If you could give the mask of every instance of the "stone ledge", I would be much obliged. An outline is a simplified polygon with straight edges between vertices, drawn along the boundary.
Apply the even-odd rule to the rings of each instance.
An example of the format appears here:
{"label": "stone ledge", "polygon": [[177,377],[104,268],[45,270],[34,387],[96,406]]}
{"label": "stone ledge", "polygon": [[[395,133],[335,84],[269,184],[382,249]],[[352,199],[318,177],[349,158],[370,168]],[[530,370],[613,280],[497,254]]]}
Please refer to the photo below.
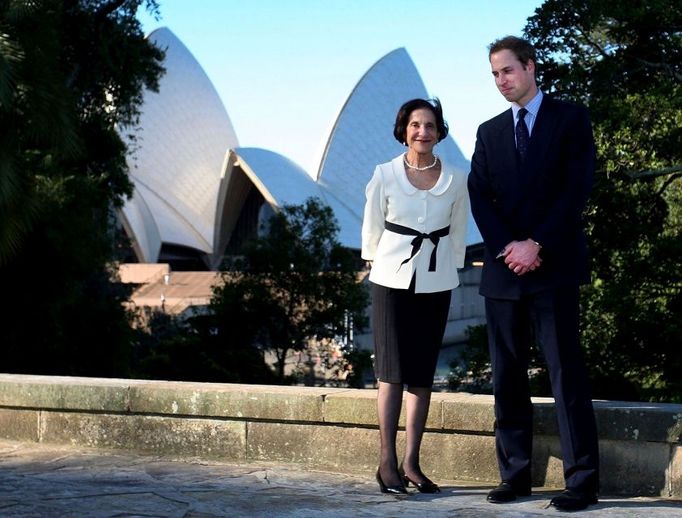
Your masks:
{"label": "stone ledge", "polygon": [[[9,439],[117,448],[182,456],[214,457],[238,460],[271,460],[293,462],[340,471],[371,471],[376,469],[378,439],[375,390],[370,390],[84,378],[0,374],[0,436]],[[594,406],[599,428],[604,491],[612,494],[682,496],[682,405],[597,401]],[[428,417],[422,459],[426,473],[436,478],[494,483],[498,478],[494,449],[494,419],[492,396],[457,393],[434,393]],[[563,480],[553,399],[537,397],[534,401],[535,448],[533,461],[535,486],[562,487]],[[404,442],[404,432],[399,433],[400,448]]]}

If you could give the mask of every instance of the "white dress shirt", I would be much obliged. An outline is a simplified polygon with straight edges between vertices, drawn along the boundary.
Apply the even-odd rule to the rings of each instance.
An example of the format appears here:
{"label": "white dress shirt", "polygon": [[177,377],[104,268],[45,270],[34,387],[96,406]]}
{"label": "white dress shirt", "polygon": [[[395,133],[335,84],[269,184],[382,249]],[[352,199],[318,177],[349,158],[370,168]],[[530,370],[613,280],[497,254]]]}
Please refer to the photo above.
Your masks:
{"label": "white dress shirt", "polygon": [[[466,248],[465,239],[469,209],[466,173],[442,162],[441,173],[435,185],[430,190],[420,190],[409,182],[403,162],[403,154],[391,161],[377,166],[371,179],[366,188],[366,202],[362,230],[362,259],[373,261],[369,278],[371,282],[393,288],[407,289],[416,271],[415,293],[424,293],[451,290],[459,285],[457,268],[463,268]],[[440,238],[437,250],[435,271],[429,271],[430,258],[435,245],[429,239],[424,239],[418,253],[405,264],[400,264],[411,255],[413,236],[395,233],[385,229],[385,220],[427,234],[450,225],[449,235]]]}
{"label": "white dress shirt", "polygon": [[[532,135],[533,128],[542,102],[543,94],[539,89],[537,93],[524,107],[528,111],[524,119],[528,132],[528,136]],[[519,120],[518,113],[522,106],[516,103],[512,103],[511,106],[515,127]]]}

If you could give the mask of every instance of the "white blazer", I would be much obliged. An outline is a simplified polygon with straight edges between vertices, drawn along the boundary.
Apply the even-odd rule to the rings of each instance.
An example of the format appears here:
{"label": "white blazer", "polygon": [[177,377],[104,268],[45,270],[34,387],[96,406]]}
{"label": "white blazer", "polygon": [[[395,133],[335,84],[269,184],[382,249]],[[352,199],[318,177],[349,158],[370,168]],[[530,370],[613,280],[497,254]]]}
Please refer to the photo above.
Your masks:
{"label": "white blazer", "polygon": [[[414,272],[416,272],[415,293],[424,293],[451,290],[459,285],[457,268],[463,268],[466,247],[465,240],[469,207],[466,173],[442,162],[441,176],[431,190],[419,190],[408,181],[402,154],[390,162],[378,165],[366,189],[366,202],[362,230],[362,258],[373,262],[369,278],[371,282],[388,287],[405,289],[409,287]],[[429,264],[434,245],[430,239],[424,239],[418,253],[409,261],[401,266],[402,261],[410,257],[414,236],[399,234],[385,229],[385,220],[427,234],[450,225],[449,235],[441,237],[436,251],[436,271],[429,272]]]}

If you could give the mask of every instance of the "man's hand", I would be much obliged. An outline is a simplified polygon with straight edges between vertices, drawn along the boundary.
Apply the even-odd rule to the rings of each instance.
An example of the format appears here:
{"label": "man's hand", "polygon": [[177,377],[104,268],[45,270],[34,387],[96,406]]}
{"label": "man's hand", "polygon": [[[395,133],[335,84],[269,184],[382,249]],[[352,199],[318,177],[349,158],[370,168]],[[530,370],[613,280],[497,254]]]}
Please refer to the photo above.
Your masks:
{"label": "man's hand", "polygon": [[538,256],[541,248],[534,240],[528,239],[524,241],[513,241],[506,246],[503,252],[504,261],[512,271],[518,275],[522,275],[535,270],[541,266],[542,258]]}

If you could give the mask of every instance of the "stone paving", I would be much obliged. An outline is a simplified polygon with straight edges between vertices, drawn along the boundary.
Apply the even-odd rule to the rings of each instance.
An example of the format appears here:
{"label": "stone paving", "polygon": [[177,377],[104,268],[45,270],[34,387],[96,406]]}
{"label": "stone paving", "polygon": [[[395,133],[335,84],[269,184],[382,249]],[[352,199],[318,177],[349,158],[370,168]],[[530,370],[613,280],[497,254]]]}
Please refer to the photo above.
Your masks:
{"label": "stone paving", "polygon": [[[514,518],[564,515],[546,506],[554,491],[535,491],[533,496],[503,506],[486,503],[485,496],[489,488],[457,482],[439,481],[444,491],[435,495],[413,493],[405,498],[382,495],[372,477],[364,474],[341,474],[307,470],[300,466],[268,463],[243,464],[139,455],[132,453],[0,440],[0,518],[34,517],[171,517],[202,518],[225,517],[419,517]],[[605,496],[596,507],[571,515],[594,518],[611,517],[682,518],[682,502],[660,498],[626,498]]]}

